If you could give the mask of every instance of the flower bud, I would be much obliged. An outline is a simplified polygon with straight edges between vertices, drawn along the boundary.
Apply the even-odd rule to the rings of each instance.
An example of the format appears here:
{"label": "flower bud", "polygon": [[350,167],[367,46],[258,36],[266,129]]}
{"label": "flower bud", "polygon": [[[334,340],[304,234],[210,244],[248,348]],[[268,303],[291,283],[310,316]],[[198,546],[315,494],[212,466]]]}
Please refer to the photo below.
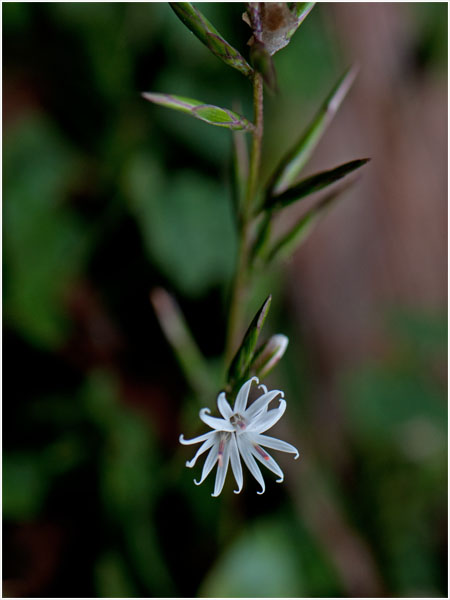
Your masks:
{"label": "flower bud", "polygon": [[258,376],[262,378],[266,376],[280,360],[284,354],[288,345],[289,341],[288,337],[282,334],[275,334],[260,348],[256,355],[252,365],[252,371]]}
{"label": "flower bud", "polygon": [[[293,34],[300,24],[306,14],[301,16],[297,16],[297,7],[293,12],[289,7],[287,2],[258,2],[258,3],[247,3],[247,12],[243,18],[246,23],[249,24],[253,31],[253,36],[248,42],[250,46],[256,41],[262,43],[266,50],[270,57],[288,44]],[[301,3],[304,4],[314,4],[312,3]]]}

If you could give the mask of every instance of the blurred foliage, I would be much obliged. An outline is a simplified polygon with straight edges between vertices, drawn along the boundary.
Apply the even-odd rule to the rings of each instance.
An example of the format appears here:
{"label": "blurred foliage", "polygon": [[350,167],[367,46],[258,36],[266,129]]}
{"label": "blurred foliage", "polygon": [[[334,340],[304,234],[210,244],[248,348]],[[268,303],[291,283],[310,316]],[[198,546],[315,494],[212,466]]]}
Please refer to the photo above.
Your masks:
{"label": "blurred foliage", "polygon": [[[257,496],[247,476],[243,495],[235,498],[227,486],[221,499],[211,500],[208,480],[200,489],[192,484],[194,473],[184,468],[186,453],[176,444],[180,430],[195,429],[197,409],[148,304],[148,291],[159,284],[174,291],[215,376],[223,346],[226,295],[237,251],[228,177],[231,166],[231,133],[149,104],[140,97],[141,91],[171,92],[229,107],[239,98],[239,112],[251,116],[250,84],[240,73],[223,65],[184,27],[165,3],[3,3],[4,81],[4,375],[3,494],[5,595],[66,597],[213,596],[341,596],[348,593],[335,559],[300,507],[309,490],[270,485],[264,497]],[[286,384],[291,425],[302,447],[302,436],[315,438],[312,446],[331,501],[368,544],[388,595],[446,595],[445,502],[446,498],[445,318],[397,308],[386,316],[390,347],[386,357],[348,373],[341,381],[346,434],[353,458],[349,475],[322,457],[311,404],[314,364],[302,341],[293,336],[280,369]],[[315,8],[287,47],[274,58],[281,95],[267,98],[264,170],[267,175],[305,127],[334,80],[346,66],[323,19],[325,4]],[[408,9],[417,26],[417,57],[431,69],[442,69],[446,44],[445,5],[417,2]],[[227,40],[248,58],[249,27],[241,21],[241,4],[205,3],[201,9]],[[270,290],[280,290],[282,273],[267,270],[255,286],[248,309],[251,319]],[[280,293],[275,293],[269,328],[292,333]],[[299,115],[295,128],[286,116],[295,109]],[[41,571],[40,556],[45,556],[47,570]]]}
{"label": "blurred foliage", "polygon": [[387,321],[390,327],[393,344],[391,361],[377,364],[369,364],[349,378],[344,387],[347,423],[360,463],[358,471],[360,496],[356,514],[369,520],[369,527],[386,569],[386,576],[395,595],[420,596],[427,590],[427,595],[439,595],[438,583],[438,569],[432,558],[433,551],[444,532],[433,527],[437,511],[443,510],[446,502],[445,495],[436,494],[436,490],[444,490],[447,484],[447,411],[445,403],[445,367],[443,359],[447,343],[446,334],[446,318],[394,311]]}
{"label": "blurred foliage", "polygon": [[200,592],[200,597],[292,597],[302,595],[301,577],[302,573],[296,560],[286,527],[277,520],[273,520],[259,523],[255,522],[245,530],[238,540],[234,541],[209,574]]}
{"label": "blurred foliage", "polygon": [[67,332],[67,319],[63,304],[64,294],[82,269],[89,242],[89,229],[85,228],[76,214],[65,205],[70,188],[80,175],[79,163],[74,151],[46,118],[34,115],[20,121],[16,127],[7,132],[5,142],[7,150],[4,163],[6,188],[8,197],[4,211],[5,253],[6,267],[5,314],[30,341],[50,347],[54,347],[60,344]]}
{"label": "blurred foliage", "polygon": [[140,228],[148,252],[162,272],[171,280],[182,293],[197,296],[206,292],[210,287],[229,280],[233,270],[236,252],[236,236],[232,220],[229,200],[223,187],[212,179],[200,176],[193,171],[181,170],[169,179],[155,166],[155,162],[149,156],[137,155],[129,167],[128,182],[129,196],[133,213]]}

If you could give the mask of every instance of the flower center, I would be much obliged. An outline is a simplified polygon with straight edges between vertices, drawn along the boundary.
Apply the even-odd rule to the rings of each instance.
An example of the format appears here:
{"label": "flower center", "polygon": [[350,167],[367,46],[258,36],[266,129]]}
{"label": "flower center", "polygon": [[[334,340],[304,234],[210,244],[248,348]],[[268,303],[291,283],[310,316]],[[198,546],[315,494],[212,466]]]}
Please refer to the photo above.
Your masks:
{"label": "flower center", "polygon": [[236,429],[245,430],[246,426],[245,420],[244,419],[241,415],[236,413],[231,416],[230,421],[231,423]]}

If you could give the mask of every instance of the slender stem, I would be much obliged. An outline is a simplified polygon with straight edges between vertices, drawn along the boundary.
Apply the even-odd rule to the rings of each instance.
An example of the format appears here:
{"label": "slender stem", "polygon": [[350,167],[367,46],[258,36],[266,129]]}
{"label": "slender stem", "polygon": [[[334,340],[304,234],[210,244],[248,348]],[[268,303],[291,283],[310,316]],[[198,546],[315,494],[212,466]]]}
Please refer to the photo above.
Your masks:
{"label": "slender stem", "polygon": [[256,71],[253,78],[253,100],[255,129],[253,133],[249,170],[245,197],[240,218],[240,230],[238,256],[235,276],[233,284],[228,323],[225,356],[226,364],[230,362],[235,349],[236,339],[239,332],[247,275],[252,209],[254,205],[259,176],[263,131],[263,83],[262,76]]}

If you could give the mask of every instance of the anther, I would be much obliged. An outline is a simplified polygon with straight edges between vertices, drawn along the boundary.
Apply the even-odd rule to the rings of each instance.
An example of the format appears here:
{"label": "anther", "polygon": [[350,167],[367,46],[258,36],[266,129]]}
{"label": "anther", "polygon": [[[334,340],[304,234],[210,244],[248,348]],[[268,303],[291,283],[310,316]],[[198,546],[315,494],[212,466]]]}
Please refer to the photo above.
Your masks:
{"label": "anther", "polygon": [[270,460],[270,456],[259,446],[255,444],[254,443],[254,447],[260,456],[265,460]]}
{"label": "anther", "polygon": [[240,428],[238,429],[245,430],[246,428],[246,424],[242,416],[238,414],[234,414],[231,418],[230,421],[234,426]]}

